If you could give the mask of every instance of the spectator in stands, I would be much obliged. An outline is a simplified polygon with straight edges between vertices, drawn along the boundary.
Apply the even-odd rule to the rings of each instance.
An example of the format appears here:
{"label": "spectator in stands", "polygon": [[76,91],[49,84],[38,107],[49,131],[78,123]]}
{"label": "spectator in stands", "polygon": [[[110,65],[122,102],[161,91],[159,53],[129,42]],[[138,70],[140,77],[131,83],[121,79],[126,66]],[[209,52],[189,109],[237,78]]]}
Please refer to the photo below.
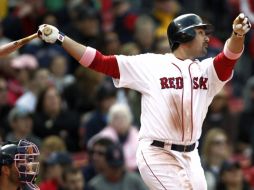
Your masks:
{"label": "spectator in stands", "polygon": [[155,53],[161,54],[165,54],[169,52],[171,52],[170,47],[168,45],[168,39],[165,37],[159,37],[161,38],[157,38],[155,42],[154,49]]}
{"label": "spectator in stands", "polygon": [[203,126],[203,131],[202,136],[200,142],[202,148],[202,144],[203,138],[209,130],[215,127],[221,128],[222,129],[227,132],[228,139],[230,143],[234,143],[236,142],[238,130],[237,129],[237,124],[239,117],[237,114],[234,114],[230,112],[229,105],[229,94],[224,87],[216,96],[215,96],[211,104],[208,109],[208,112],[204,121]]}
{"label": "spectator in stands", "polygon": [[152,51],[155,40],[155,27],[156,27],[151,17],[147,16],[139,16],[136,21],[134,31],[134,38],[135,42],[138,46],[141,52],[141,53],[145,53],[150,52]]}
{"label": "spectator in stands", "polygon": [[38,100],[38,96],[42,90],[43,90],[50,85],[50,80],[49,76],[50,76],[48,69],[42,68],[40,68],[35,71],[34,72],[30,79],[26,92],[18,98],[15,104],[16,106],[20,106],[26,108],[28,111],[33,112],[35,111],[36,105]]}
{"label": "spectator in stands", "polygon": [[116,101],[116,91],[115,87],[112,86],[111,82],[107,82],[107,81],[98,87],[96,95],[97,105],[95,110],[90,113],[87,114],[85,124],[81,127],[84,127],[84,134],[85,146],[89,140],[96,134],[100,132],[107,124],[108,120],[108,112],[110,108]]}
{"label": "spectator in stands", "polygon": [[14,105],[17,99],[27,90],[31,80],[33,78],[35,70],[38,68],[38,62],[35,56],[28,54],[23,54],[12,59],[11,62],[11,67],[14,71],[14,75],[12,79],[8,80],[8,85],[10,102]]}
{"label": "spectator in stands", "polygon": [[8,116],[9,124],[12,130],[12,131],[8,133],[6,137],[6,141],[18,141],[22,139],[26,139],[34,143],[40,148],[41,144],[41,139],[33,134],[32,132],[33,130],[33,125],[32,112],[31,112],[25,108],[24,107],[16,106],[10,112]]}
{"label": "spectator in stands", "polygon": [[[140,126],[141,105],[141,94],[138,92],[134,90],[130,89],[118,89],[118,91],[124,91],[125,96],[130,107],[133,115],[133,122],[136,126]],[[140,50],[141,51],[137,44],[133,42],[129,42],[131,43],[126,43],[121,46],[121,51],[120,49],[121,54],[126,55],[135,55],[140,54]]]}
{"label": "spectator in stands", "polygon": [[[231,31],[232,27],[230,23],[228,21],[233,19],[236,15],[232,15],[232,11],[233,9],[229,2],[231,2],[228,0],[219,0],[214,1],[204,1],[200,2],[202,6],[201,9],[202,9],[202,13],[206,19],[210,21],[214,25],[215,29],[214,34],[220,39],[224,41],[227,37],[227,34]],[[238,14],[239,12],[235,13]],[[236,2],[238,1],[233,1]]]}
{"label": "spectator in stands", "polygon": [[96,72],[91,70],[85,69],[81,66],[79,66],[76,71],[74,75],[76,79],[74,83],[66,87],[63,92],[63,96],[66,101],[68,109],[75,110],[81,115],[93,110],[95,107],[96,101],[95,97],[96,91],[97,86],[100,84],[104,77],[102,74]]}
{"label": "spectator in stands", "polygon": [[167,27],[170,22],[178,15],[182,8],[178,1],[174,0],[154,0],[153,10],[152,11],[152,15],[151,15],[154,20],[156,24],[156,28],[155,35],[156,37],[160,37],[164,36],[167,32]]}
{"label": "spectator in stands", "polygon": [[45,160],[52,152],[66,152],[67,150],[65,143],[59,136],[54,135],[50,135],[43,139],[41,149],[40,148],[41,157],[40,155],[41,160]]}
{"label": "spectator in stands", "polygon": [[68,67],[68,59],[64,56],[60,54],[55,56],[54,56],[51,61],[50,67],[51,75],[51,79],[53,83],[56,87],[60,93],[62,93],[64,89],[75,81],[75,79],[72,75],[67,73]]}
{"label": "spectator in stands", "polygon": [[[248,44],[246,44],[247,48],[246,48],[249,52],[249,53],[251,60],[250,62],[249,60],[249,65],[251,72],[250,74],[253,75],[254,73],[254,69],[253,65],[254,59],[254,44],[253,46],[254,40],[254,1],[248,0],[239,0],[239,11],[243,12],[249,19],[250,23],[252,24],[252,28],[249,34],[247,35],[249,39],[248,40]],[[243,74],[245,74],[244,72]]]}
{"label": "spectator in stands", "polygon": [[121,44],[119,40],[118,34],[114,32],[105,32],[104,35],[102,45],[102,52],[106,54],[106,55],[110,55],[119,54],[119,51],[121,47]]}
{"label": "spectator in stands", "polygon": [[239,163],[234,161],[230,161],[226,160],[228,161],[223,162],[219,175],[219,178],[216,190],[250,190],[250,186],[249,185],[244,178],[244,176],[241,167]]}
{"label": "spectator in stands", "polygon": [[137,44],[133,42],[129,42],[131,43],[126,43],[121,46],[120,53],[124,55],[136,55],[140,54],[140,50]]}
{"label": "spectator in stands", "polygon": [[53,86],[49,86],[49,87],[43,90],[40,94],[38,100],[36,112],[34,116],[35,127],[34,130],[35,134],[43,139],[49,135],[59,135],[65,142],[68,150],[72,152],[79,151],[79,147],[78,128],[80,123],[79,116],[75,111],[65,110],[63,106],[63,102],[57,89]]}
{"label": "spectator in stands", "polygon": [[136,173],[127,171],[124,166],[125,165],[123,152],[121,146],[117,145],[118,144],[114,144],[109,146],[104,150],[100,150],[100,152],[93,149],[93,154],[100,154],[101,162],[101,166],[103,167],[103,171],[92,179],[89,183],[89,188],[92,190],[130,190],[128,189],[135,190],[146,190],[148,189],[143,182],[140,176]]}
{"label": "spectator in stands", "polygon": [[238,146],[239,150],[245,157],[249,157],[250,161],[251,159],[253,165],[254,155],[253,151],[254,145],[254,95],[254,77],[251,77],[247,82],[244,88],[244,94],[243,92],[244,98],[244,109],[240,116],[238,126],[238,132],[239,130],[238,137]]}
{"label": "spectator in stands", "polygon": [[10,130],[8,122],[8,115],[12,107],[8,102],[8,96],[7,81],[3,78],[0,75],[0,127],[0,133],[2,134],[3,138]]}
{"label": "spectator in stands", "polygon": [[128,170],[133,170],[131,171],[137,170],[136,157],[136,152],[138,145],[138,132],[137,127],[133,126],[132,123],[132,114],[128,105],[124,104],[121,104],[117,103],[112,106],[109,111],[108,120],[108,125],[99,133],[92,138],[105,137],[107,137],[111,139],[115,142],[120,144],[121,145],[123,149],[126,166]]}
{"label": "spectator in stands", "polygon": [[[43,16],[45,12],[44,4],[43,1],[39,0],[33,1],[35,0],[19,0],[13,7],[13,9],[9,9],[9,14],[3,20],[3,25],[5,29],[5,33],[9,36],[6,37],[17,40],[21,38],[22,37],[30,35],[36,32],[37,31],[37,27],[39,23],[41,16]],[[15,29],[13,29],[13,26],[15,26]],[[10,2],[12,1],[7,1]]]}
{"label": "spectator in stands", "polygon": [[73,39],[77,40],[78,41],[85,42],[88,46],[95,47],[100,47],[101,43],[101,38],[100,33],[101,29],[100,24],[100,17],[98,13],[94,8],[86,6],[87,5],[81,4],[70,9],[71,21],[71,22],[67,24],[63,31],[66,34],[73,37]]}
{"label": "spectator in stands", "polygon": [[205,176],[207,180],[208,190],[214,190],[216,186],[219,176],[220,169],[223,162],[231,156],[231,151],[230,146],[228,143],[228,139],[226,135],[225,131],[219,128],[213,128],[208,131],[204,139],[202,149],[201,155],[203,168],[204,168]]}
{"label": "spectator in stands", "polygon": [[[12,40],[6,37],[4,33],[4,29],[6,28],[3,27],[2,20],[0,22],[0,46],[4,45],[11,42]],[[5,56],[7,57],[13,57],[18,55],[18,50],[17,50],[13,52],[8,55]],[[1,6],[0,10],[1,8],[2,8]],[[0,11],[1,13],[1,10]]]}
{"label": "spectator in stands", "polygon": [[103,157],[107,147],[108,147],[114,144],[112,140],[108,138],[101,137],[96,139],[92,142],[92,141],[89,142],[88,147],[88,158],[89,162],[88,165],[83,168],[83,172],[85,179],[85,181],[87,182],[86,186],[87,185],[89,181],[99,173],[102,173],[104,170],[104,162],[105,162]]}
{"label": "spectator in stands", "polygon": [[[45,162],[48,158],[51,153],[56,152],[66,152],[67,150],[65,143],[59,136],[51,135],[50,135],[43,139],[42,144],[40,150],[40,163],[45,163]],[[45,168],[43,164],[40,164],[40,168],[39,177],[38,175],[39,180],[44,178],[45,174]]]}
{"label": "spectator in stands", "polygon": [[82,170],[78,168],[72,167],[68,167],[70,168],[66,168],[63,172],[64,187],[63,190],[85,190],[85,181],[82,172]]}
{"label": "spectator in stands", "polygon": [[112,10],[114,21],[114,30],[118,35],[121,43],[126,43],[132,41],[133,41],[133,35],[135,24],[137,17],[137,13],[132,10],[130,2],[127,0],[112,0]]}
{"label": "spectator in stands", "polygon": [[58,190],[64,186],[63,176],[63,172],[64,170],[72,165],[72,160],[69,154],[64,152],[54,152],[49,155],[49,156],[42,164],[44,168],[44,176],[42,176],[42,180],[39,185],[40,189],[41,190]]}

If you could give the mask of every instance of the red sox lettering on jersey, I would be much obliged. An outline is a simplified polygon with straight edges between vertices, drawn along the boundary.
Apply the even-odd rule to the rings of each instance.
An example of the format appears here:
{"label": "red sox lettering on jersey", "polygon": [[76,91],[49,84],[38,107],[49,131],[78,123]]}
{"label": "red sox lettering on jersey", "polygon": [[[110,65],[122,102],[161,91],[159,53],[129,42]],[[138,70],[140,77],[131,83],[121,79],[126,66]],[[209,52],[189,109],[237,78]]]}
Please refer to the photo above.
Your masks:
{"label": "red sox lettering on jersey", "polygon": [[[160,77],[161,89],[167,89],[171,88],[176,89],[183,89],[184,85],[183,81],[183,77],[162,77],[161,79]],[[207,86],[208,78],[204,77],[194,77],[192,80],[193,85],[193,89],[202,89],[207,90]]]}

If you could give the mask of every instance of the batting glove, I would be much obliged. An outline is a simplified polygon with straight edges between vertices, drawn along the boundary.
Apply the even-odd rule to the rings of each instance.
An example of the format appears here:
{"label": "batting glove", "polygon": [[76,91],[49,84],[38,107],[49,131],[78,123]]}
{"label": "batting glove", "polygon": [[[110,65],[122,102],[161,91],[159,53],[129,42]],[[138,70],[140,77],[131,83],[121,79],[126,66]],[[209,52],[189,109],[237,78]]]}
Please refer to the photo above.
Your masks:
{"label": "batting glove", "polygon": [[44,41],[48,43],[52,43],[51,44],[58,42],[57,43],[61,44],[63,42],[64,38],[64,34],[60,32],[59,31],[55,26],[50,25],[46,24],[43,24],[39,26],[38,32],[37,32],[39,37]]}
{"label": "batting glove", "polygon": [[251,25],[247,17],[242,13],[241,12],[233,22],[233,31],[236,36],[241,37],[242,37],[250,30],[251,26]]}

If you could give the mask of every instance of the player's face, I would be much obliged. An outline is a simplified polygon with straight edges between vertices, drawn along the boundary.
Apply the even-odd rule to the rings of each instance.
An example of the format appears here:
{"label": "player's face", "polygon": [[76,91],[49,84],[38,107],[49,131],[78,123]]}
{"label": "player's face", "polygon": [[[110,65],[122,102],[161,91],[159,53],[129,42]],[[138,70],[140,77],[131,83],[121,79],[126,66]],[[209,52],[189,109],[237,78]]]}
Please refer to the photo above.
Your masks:
{"label": "player's face", "polygon": [[9,169],[10,169],[10,172],[8,178],[9,178],[9,182],[18,186],[20,185],[19,177],[19,173],[17,169],[14,164],[12,164]]}
{"label": "player's face", "polygon": [[208,46],[209,38],[206,34],[205,30],[201,28],[197,28],[195,29],[196,31],[196,35],[194,39],[190,43],[193,56],[196,57],[201,57],[207,54],[207,50]]}

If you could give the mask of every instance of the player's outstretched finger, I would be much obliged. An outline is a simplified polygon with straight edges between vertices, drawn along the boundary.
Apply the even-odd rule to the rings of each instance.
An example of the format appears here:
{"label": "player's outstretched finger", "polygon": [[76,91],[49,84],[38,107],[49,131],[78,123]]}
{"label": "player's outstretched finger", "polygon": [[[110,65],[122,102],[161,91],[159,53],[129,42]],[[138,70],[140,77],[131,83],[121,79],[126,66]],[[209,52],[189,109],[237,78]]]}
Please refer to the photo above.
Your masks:
{"label": "player's outstretched finger", "polygon": [[244,13],[240,13],[238,17],[240,20],[243,20],[245,17]]}

